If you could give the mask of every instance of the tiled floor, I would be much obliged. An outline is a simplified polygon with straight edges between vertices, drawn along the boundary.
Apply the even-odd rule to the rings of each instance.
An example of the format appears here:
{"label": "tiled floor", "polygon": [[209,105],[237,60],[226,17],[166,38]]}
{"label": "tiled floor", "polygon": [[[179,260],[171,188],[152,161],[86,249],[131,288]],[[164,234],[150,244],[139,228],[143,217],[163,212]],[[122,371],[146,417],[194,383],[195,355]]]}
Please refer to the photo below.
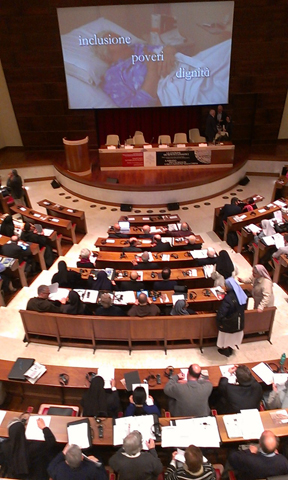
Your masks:
{"label": "tiled floor", "polygon": [[[56,269],[54,264],[49,271],[42,272],[31,286],[20,291],[6,308],[1,307],[0,334],[1,358],[9,360],[13,360],[19,356],[27,356],[32,357],[45,364],[51,364],[94,367],[111,364],[120,368],[139,368],[143,367],[166,368],[168,364],[176,367],[189,365],[193,362],[197,362],[201,365],[223,364],[224,363],[267,360],[280,357],[287,347],[288,324],[287,319],[288,309],[286,293],[275,284],[274,289],[277,309],[272,338],[273,346],[266,342],[257,342],[241,345],[239,350],[227,360],[218,353],[216,347],[205,348],[203,354],[197,349],[169,350],[166,356],[163,351],[135,351],[130,354],[124,351],[98,350],[93,356],[93,350],[87,349],[62,347],[58,352],[57,347],[33,344],[26,347],[23,342],[24,332],[18,310],[26,307],[27,300],[32,296],[36,296],[37,287],[41,284],[49,284],[52,276]],[[237,187],[226,194],[210,199],[207,206],[204,202],[199,203],[200,208],[196,208],[192,204],[180,209],[179,214],[183,220],[188,221],[194,231],[202,236],[206,246],[214,246],[218,250],[224,247],[229,250],[234,261],[239,267],[239,277],[251,270],[249,265],[242,256],[231,251],[228,246],[217,237],[212,230],[214,208],[230,201],[231,193],[236,193],[241,199],[256,193],[263,195],[266,199],[258,205],[269,203],[274,183],[276,177],[251,176],[249,185],[242,187]],[[77,198],[62,189],[53,190],[49,181],[40,181],[26,184],[29,188],[29,195],[34,209],[41,210],[36,201],[46,198],[60,203],[67,206],[85,210],[88,228],[89,232],[79,244],[72,247],[67,254],[65,259],[68,265],[75,265],[80,249],[84,246],[92,248],[97,236],[105,236],[109,224],[115,223],[120,215],[120,209],[115,207],[108,207],[104,210],[102,205],[97,204],[95,208],[91,208],[92,203],[79,199],[78,203],[72,201]],[[146,213],[147,209],[142,208],[140,213]],[[165,192],[163,192],[163,203],[165,203]],[[222,196],[227,196],[229,200],[224,200]]]}

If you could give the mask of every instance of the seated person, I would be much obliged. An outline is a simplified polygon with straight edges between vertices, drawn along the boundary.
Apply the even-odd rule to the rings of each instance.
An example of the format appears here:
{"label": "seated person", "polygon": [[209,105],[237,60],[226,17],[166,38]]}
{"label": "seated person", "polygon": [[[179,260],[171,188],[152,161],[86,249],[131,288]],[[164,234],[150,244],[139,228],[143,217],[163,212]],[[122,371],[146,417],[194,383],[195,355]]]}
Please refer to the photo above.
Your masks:
{"label": "seated person", "polygon": [[0,457],[1,471],[3,476],[13,478],[35,480],[47,479],[46,472],[52,450],[56,444],[56,440],[50,428],[46,427],[44,420],[41,418],[37,418],[37,427],[43,431],[44,438],[44,442],[40,441],[30,441],[25,438],[25,427],[20,418],[14,418],[8,425],[8,438],[3,440],[0,444]]}
{"label": "seated person", "polygon": [[156,414],[160,417],[161,416],[160,411],[158,407],[154,405],[154,401],[153,397],[149,394],[149,404],[147,404],[147,398],[145,389],[141,386],[135,388],[132,395],[130,395],[129,400],[130,403],[127,408],[125,412],[125,416],[132,416]]}
{"label": "seated person", "polygon": [[130,276],[130,280],[128,281],[124,281],[118,282],[118,287],[120,291],[140,291],[145,289],[145,286],[143,281],[138,281],[139,276],[137,271],[131,271]]}
{"label": "seated person", "polygon": [[135,303],[128,311],[128,316],[139,316],[137,317],[155,316],[160,315],[160,311],[159,307],[155,304],[153,304],[150,298],[148,298],[146,294],[142,292],[139,296]]}
{"label": "seated person", "polygon": [[263,392],[260,384],[256,380],[249,369],[246,365],[241,365],[237,366],[230,367],[230,373],[235,373],[237,384],[230,384],[225,376],[221,378],[218,385],[218,390],[219,400],[217,406],[217,412],[220,414],[227,414],[240,413],[240,410],[247,409],[257,409],[259,410]]}
{"label": "seated person", "polygon": [[82,248],[80,252],[79,259],[79,260],[77,263],[77,267],[80,268],[94,268],[94,264],[90,261],[91,251],[87,248]]}
{"label": "seated person", "polygon": [[112,291],[116,289],[116,284],[114,280],[111,281],[108,277],[106,271],[102,270],[98,272],[95,280],[92,276],[89,277],[88,282],[88,288],[99,291],[101,290],[108,291]]}
{"label": "seated person", "polygon": [[83,396],[81,401],[81,405],[83,408],[83,416],[91,417],[100,416],[116,418],[121,410],[119,395],[115,385],[115,379],[112,379],[110,383],[112,388],[104,389],[104,379],[100,376],[97,375],[92,378],[90,385],[89,390],[85,392]]}
{"label": "seated person", "polygon": [[288,254],[288,234],[284,235],[284,247],[280,247],[277,251],[272,254],[272,257],[276,259],[277,259],[283,254]]}
{"label": "seated person", "polygon": [[153,252],[166,252],[171,250],[171,246],[169,242],[163,242],[160,234],[156,234],[153,238],[153,242],[150,251]]}
{"label": "seated person", "polygon": [[189,235],[189,237],[185,239],[186,245],[181,246],[180,245],[179,250],[186,250],[188,251],[193,250],[197,250],[202,248],[202,244],[200,243],[194,243],[196,242],[196,238],[195,235],[191,234],[193,235]]}
{"label": "seated person", "polygon": [[[48,286],[44,285],[40,285],[37,290],[38,296],[30,299],[28,301],[26,309],[28,310],[42,312],[60,313],[63,312],[64,304],[60,306],[55,305],[53,301],[48,298],[50,293]],[[63,298],[63,303],[66,302]]]}
{"label": "seated person", "polygon": [[215,265],[218,257],[216,251],[213,247],[208,247],[207,250],[207,258],[205,258],[197,259],[197,266],[214,265]]}
{"label": "seated person", "polygon": [[189,236],[193,233],[190,228],[187,222],[182,222],[180,225],[180,229],[175,231],[169,232],[169,236],[176,237],[185,237]]}
{"label": "seated person", "polygon": [[19,264],[24,260],[32,264],[33,258],[30,247],[29,245],[24,247],[19,244],[19,236],[14,234],[11,238],[10,243],[6,243],[6,244],[1,246],[1,254],[8,257],[14,258],[19,260]]}
{"label": "seated person", "polygon": [[137,238],[133,237],[132,237],[127,241],[129,244],[129,246],[123,247],[122,252],[142,252],[142,249],[137,246],[139,242],[138,242]]}
{"label": "seated person", "polygon": [[142,231],[143,233],[139,235],[139,238],[143,238],[146,239],[151,238],[152,240],[153,236],[150,232],[151,232],[151,229],[149,225],[145,225],[142,227]]}
{"label": "seated person", "polygon": [[253,480],[281,475],[288,475],[288,460],[282,455],[278,453],[279,439],[270,430],[265,430],[261,435],[259,442],[259,448],[252,444],[248,449],[231,452],[228,458],[228,462],[237,473],[237,480]]}
{"label": "seated person", "polygon": [[76,291],[71,290],[68,295],[68,300],[64,306],[63,304],[62,312],[71,315],[92,315],[92,313],[89,309],[89,307],[82,302],[79,295]]}
{"label": "seated person", "polygon": [[184,456],[185,456],[185,464],[181,464],[181,466],[177,466],[176,460],[177,450],[172,453],[172,459],[166,470],[165,475],[165,480],[176,480],[195,479],[216,480],[216,474],[214,469],[212,465],[203,455],[199,447],[193,446],[195,445],[191,445],[186,448]]}
{"label": "seated person", "polygon": [[171,273],[171,269],[168,267],[164,267],[161,273],[162,279],[162,280],[155,281],[153,285],[153,290],[157,291],[168,290],[174,290],[174,287],[178,284],[176,280],[170,280]]}
{"label": "seated person", "polygon": [[98,316],[126,316],[126,313],[122,309],[120,306],[114,305],[110,294],[108,293],[103,293],[101,296],[100,302],[100,306],[96,309],[95,315]]}
{"label": "seated person", "polygon": [[12,237],[14,234],[15,227],[14,226],[13,219],[11,215],[7,215],[3,220],[1,225],[0,226],[0,233],[5,236]]}
{"label": "seated person", "polygon": [[44,257],[47,268],[51,267],[54,261],[54,257],[53,252],[51,246],[48,244],[47,237],[44,235],[43,230],[41,234],[38,233],[33,224],[26,222],[24,225],[23,230],[21,234],[21,240],[28,242],[39,244],[40,248],[41,247],[45,246],[46,248],[44,255]]}
{"label": "seated person", "polygon": [[221,210],[220,217],[221,215],[222,222],[227,221],[227,219],[228,217],[237,215],[241,213],[241,207],[239,204],[239,199],[236,197],[232,197],[231,199],[231,203],[229,204],[225,204]]}
{"label": "seated person", "polygon": [[143,252],[141,256],[132,261],[132,265],[140,270],[157,270],[159,267],[157,263],[152,261],[149,261],[149,252],[145,251],[146,252]]}
{"label": "seated person", "polygon": [[58,283],[60,288],[84,288],[87,281],[82,280],[81,275],[80,273],[72,270],[68,270],[67,265],[65,261],[62,260],[58,262],[58,272],[54,274],[52,278],[51,283]]}
{"label": "seated person", "polygon": [[17,289],[13,287],[12,281],[10,276],[8,272],[7,274],[6,268],[1,262],[0,265],[0,280],[2,280],[2,287],[1,287],[4,292],[4,293],[9,292],[15,292]]}
{"label": "seated person", "polygon": [[109,238],[119,238],[123,239],[124,238],[128,238],[128,235],[121,232],[120,224],[116,223],[109,229],[113,231],[110,231],[109,234]]}
{"label": "seated person", "polygon": [[89,455],[88,457],[84,457],[80,448],[76,445],[72,445],[66,444],[62,452],[61,452],[49,463],[48,470],[49,477],[53,480],[66,480],[70,479],[77,480],[82,480],[86,479],[93,480],[107,480],[107,474],[103,466],[95,456]]}
{"label": "seated person", "polygon": [[283,389],[278,389],[277,385],[274,383],[272,383],[272,390],[269,394],[268,398],[266,399],[265,400],[265,405],[267,409],[284,409],[288,408],[288,379],[285,384],[285,388]]}
{"label": "seated person", "polygon": [[153,480],[157,480],[158,476],[162,471],[163,467],[161,462],[157,455],[154,440],[150,439],[147,443],[148,451],[142,451],[142,434],[138,431],[133,431],[125,437],[123,441],[123,445],[109,460],[109,465],[119,476],[119,478],[127,480],[141,480],[145,479]]}
{"label": "seated person", "polygon": [[178,299],[175,304],[172,308],[170,314],[170,315],[174,316],[185,315],[192,315],[197,313],[193,310],[193,309],[189,307],[189,303],[186,300],[182,299]]}
{"label": "seated person", "polygon": [[253,197],[250,197],[243,207],[242,210],[242,212],[250,212],[258,208],[255,202]]}

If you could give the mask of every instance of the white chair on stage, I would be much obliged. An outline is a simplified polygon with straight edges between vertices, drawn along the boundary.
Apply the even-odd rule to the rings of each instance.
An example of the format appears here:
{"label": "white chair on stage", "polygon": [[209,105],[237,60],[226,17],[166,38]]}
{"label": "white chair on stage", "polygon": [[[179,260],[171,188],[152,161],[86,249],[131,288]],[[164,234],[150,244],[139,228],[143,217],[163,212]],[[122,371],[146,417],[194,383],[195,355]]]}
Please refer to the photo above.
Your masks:
{"label": "white chair on stage", "polygon": [[193,128],[189,130],[189,142],[194,143],[199,143],[206,142],[206,138],[203,136],[201,136],[198,128]]}
{"label": "white chair on stage", "polygon": [[187,134],[185,133],[176,133],[174,134],[174,138],[173,142],[174,144],[181,143],[181,144],[184,143],[188,143],[187,136]]}
{"label": "white chair on stage", "polygon": [[111,145],[118,146],[120,144],[120,140],[118,135],[114,134],[108,134],[106,138],[106,145]]}
{"label": "white chair on stage", "polygon": [[158,144],[171,144],[171,139],[170,135],[159,135],[158,140]]}
{"label": "white chair on stage", "polygon": [[133,140],[134,145],[142,145],[146,143],[145,140],[143,133],[139,133],[134,135]]}

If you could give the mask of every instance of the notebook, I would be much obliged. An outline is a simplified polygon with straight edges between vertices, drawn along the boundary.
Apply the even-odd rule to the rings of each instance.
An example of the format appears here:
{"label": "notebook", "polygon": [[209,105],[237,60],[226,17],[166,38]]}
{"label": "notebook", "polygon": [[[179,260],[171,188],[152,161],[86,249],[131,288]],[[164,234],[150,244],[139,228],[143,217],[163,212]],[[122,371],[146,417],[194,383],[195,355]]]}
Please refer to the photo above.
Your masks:
{"label": "notebook", "polygon": [[18,357],[8,375],[8,380],[13,380],[26,381],[26,377],[24,375],[27,371],[34,363],[35,359]]}

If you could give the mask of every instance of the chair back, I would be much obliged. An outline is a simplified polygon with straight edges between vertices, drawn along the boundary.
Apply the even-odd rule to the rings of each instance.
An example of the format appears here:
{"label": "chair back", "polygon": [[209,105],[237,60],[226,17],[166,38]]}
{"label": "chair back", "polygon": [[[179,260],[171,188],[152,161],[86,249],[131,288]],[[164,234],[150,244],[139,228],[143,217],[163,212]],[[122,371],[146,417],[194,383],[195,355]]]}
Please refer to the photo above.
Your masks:
{"label": "chair back", "polygon": [[171,139],[170,135],[159,135],[158,140],[158,144],[171,144]]}
{"label": "chair back", "polygon": [[119,142],[120,144],[119,137],[119,136],[115,134],[109,134],[108,136],[107,134],[106,141],[106,145],[111,145],[118,146]]}
{"label": "chair back", "polygon": [[185,133],[175,133],[173,142],[174,144],[177,143],[188,143],[187,136],[187,134]]}
{"label": "chair back", "polygon": [[134,145],[142,145],[146,143],[145,140],[143,133],[139,134],[134,135],[133,141]]}
{"label": "chair back", "polygon": [[192,143],[197,143],[206,142],[206,141],[205,137],[201,136],[198,128],[194,128],[189,130],[189,141]]}

